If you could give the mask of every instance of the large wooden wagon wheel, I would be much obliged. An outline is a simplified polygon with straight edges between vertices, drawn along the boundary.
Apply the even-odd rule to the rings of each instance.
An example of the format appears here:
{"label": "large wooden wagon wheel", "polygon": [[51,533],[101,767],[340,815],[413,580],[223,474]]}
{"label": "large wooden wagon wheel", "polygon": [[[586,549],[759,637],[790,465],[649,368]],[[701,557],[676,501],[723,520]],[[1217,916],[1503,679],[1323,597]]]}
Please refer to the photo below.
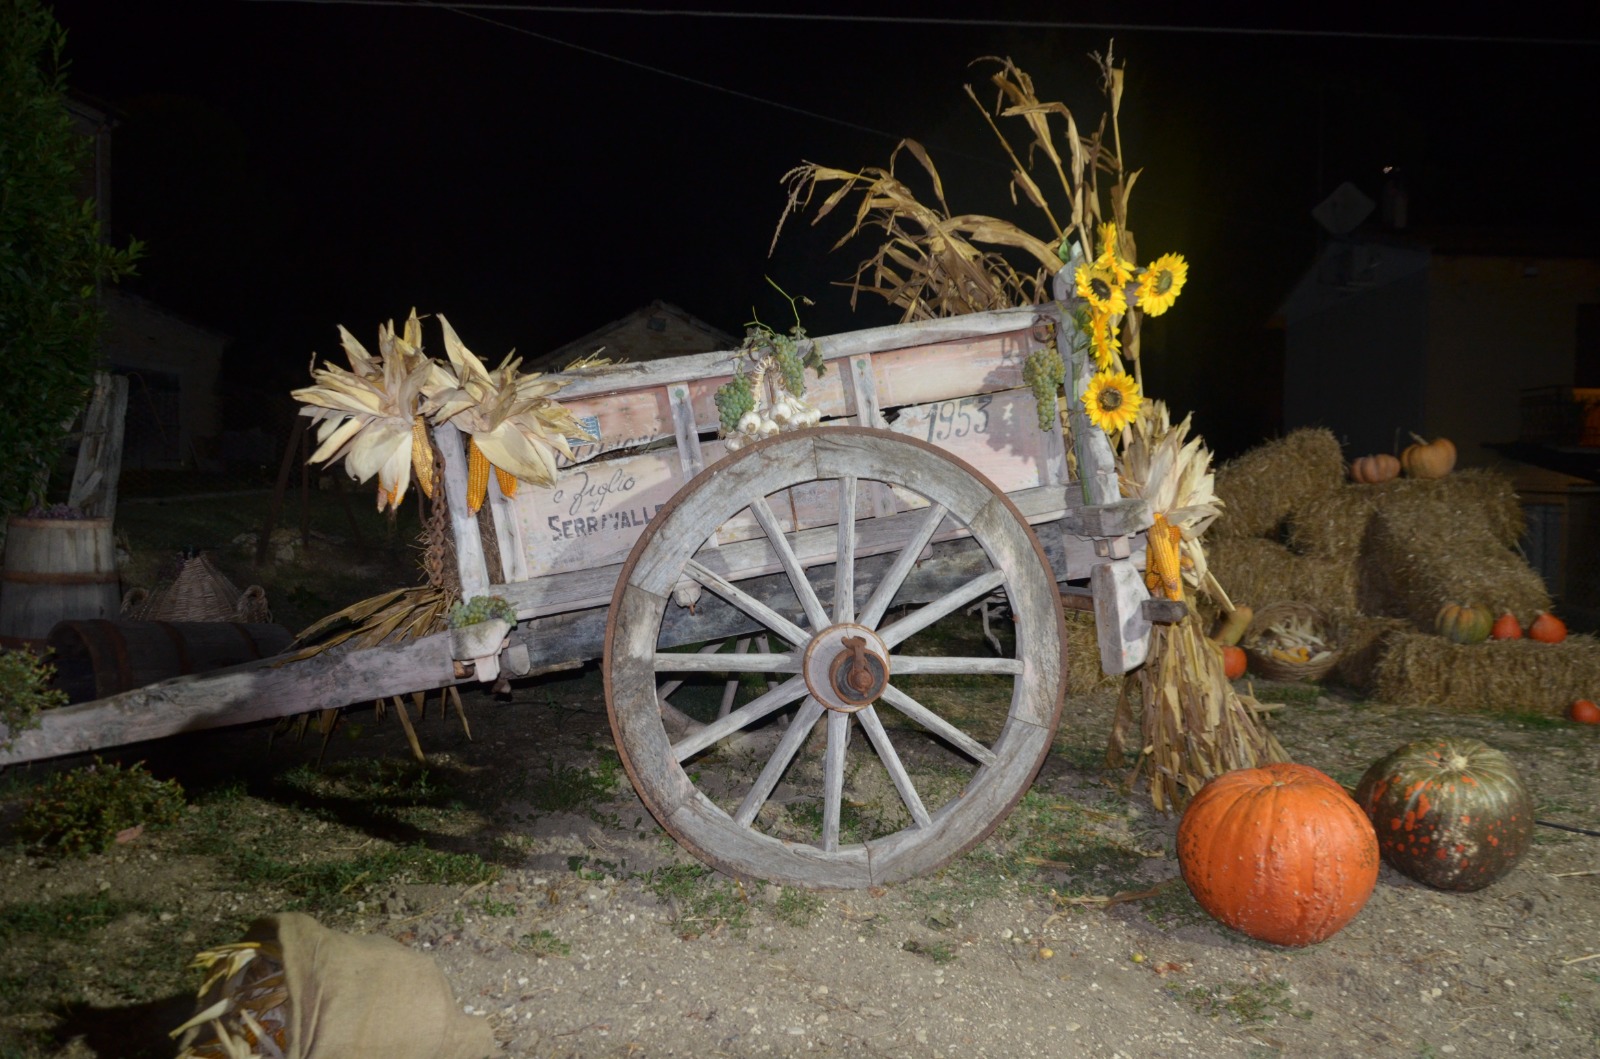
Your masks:
{"label": "large wooden wagon wheel", "polygon": [[[624,565],[612,599],[603,663],[609,715],[623,763],[643,801],[667,831],[698,857],[729,874],[815,888],[857,888],[903,880],[936,869],[977,844],[1005,817],[1027,788],[1051,745],[1063,696],[1064,631],[1054,575],[1032,531],[1007,497],[968,465],[932,445],[887,431],[832,426],[774,437],[724,459],[689,482],[657,513]],[[762,625],[774,651],[708,654],[659,649],[660,629],[675,588],[690,582],[738,608]],[[750,702],[688,730],[665,724],[656,693],[661,674],[714,671],[771,673],[779,683]],[[787,575],[782,598],[765,602],[716,571],[723,562],[713,541],[719,527],[748,508],[767,534],[773,567]],[[939,624],[996,592],[1004,592],[1015,619],[1014,648],[1000,657],[980,645],[957,657],[944,652]],[[896,601],[932,539],[964,528],[981,547],[951,585],[948,580],[925,602]],[[808,531],[803,556],[783,523],[796,494],[837,503],[838,526]],[[858,498],[874,481],[926,499],[928,505],[885,520],[858,519]],[[817,534],[827,542],[819,562]]]}

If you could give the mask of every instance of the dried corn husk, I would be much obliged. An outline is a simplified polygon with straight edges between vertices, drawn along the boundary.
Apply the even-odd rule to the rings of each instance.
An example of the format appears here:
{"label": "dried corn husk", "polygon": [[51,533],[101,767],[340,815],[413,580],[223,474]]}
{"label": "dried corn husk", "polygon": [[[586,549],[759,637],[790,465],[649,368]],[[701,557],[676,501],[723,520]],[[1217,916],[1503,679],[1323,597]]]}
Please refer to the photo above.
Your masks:
{"label": "dried corn husk", "polygon": [[[1252,695],[1239,693],[1225,675],[1220,648],[1202,634],[1194,614],[1179,623],[1154,626],[1148,662],[1125,679],[1108,747],[1108,764],[1122,764],[1128,751],[1137,747],[1138,760],[1130,780],[1148,782],[1154,807],[1164,812],[1179,809],[1210,779],[1230,770],[1289,760],[1286,751],[1265,726],[1259,703]],[[1130,742],[1137,724],[1138,744]]]}

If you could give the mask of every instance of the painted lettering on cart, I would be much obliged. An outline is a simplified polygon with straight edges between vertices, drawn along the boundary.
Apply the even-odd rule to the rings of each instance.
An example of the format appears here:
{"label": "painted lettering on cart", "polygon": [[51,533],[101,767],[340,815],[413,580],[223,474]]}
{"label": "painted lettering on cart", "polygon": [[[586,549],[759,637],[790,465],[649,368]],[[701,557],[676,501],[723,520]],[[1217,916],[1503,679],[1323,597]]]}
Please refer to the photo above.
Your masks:
{"label": "painted lettering on cart", "polygon": [[597,515],[580,516],[572,519],[564,519],[556,515],[547,517],[547,525],[555,539],[570,539],[615,531],[626,528],[644,527],[664,505],[656,504],[633,509],[610,511]]}
{"label": "painted lettering on cart", "polygon": [[565,503],[567,518],[554,514],[547,518],[547,526],[556,539],[568,539],[642,526],[648,522],[663,505],[658,504],[601,511],[607,504],[621,500],[637,486],[637,479],[625,470],[617,469],[607,478],[592,477],[587,471],[579,471],[570,476],[563,488],[554,491],[551,498],[558,504]]}
{"label": "painted lettering on cart", "polygon": [[987,434],[989,427],[989,407],[992,402],[992,395],[978,395],[940,402],[929,409],[927,441],[937,443],[961,438],[971,434]]}

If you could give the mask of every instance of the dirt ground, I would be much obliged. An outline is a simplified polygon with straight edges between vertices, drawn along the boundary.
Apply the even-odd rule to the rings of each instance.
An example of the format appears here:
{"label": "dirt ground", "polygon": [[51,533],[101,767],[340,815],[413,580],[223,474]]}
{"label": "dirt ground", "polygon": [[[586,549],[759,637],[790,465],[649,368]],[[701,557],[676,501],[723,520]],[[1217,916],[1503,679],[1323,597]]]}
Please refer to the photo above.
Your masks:
{"label": "dirt ground", "polygon": [[[1071,697],[1054,750],[1017,812],[978,848],[939,873],[881,891],[821,893],[740,883],[703,869],[664,834],[630,790],[611,744],[599,674],[592,668],[519,685],[508,701],[475,690],[464,697],[473,737],[432,704],[419,729],[428,764],[411,763],[396,717],[349,709],[327,743],[262,727],[188,736],[110,756],[180,780],[190,802],[180,822],[82,859],[45,856],[20,844],[13,830],[28,796],[66,761],[7,770],[0,786],[0,1058],[173,1055],[164,1032],[187,1015],[198,976],[185,966],[197,949],[236,938],[256,915],[297,907],[344,931],[384,934],[435,956],[466,1011],[489,1020],[509,1057],[865,1055],[891,1057],[1048,1056],[1595,1056],[1600,1046],[1600,838],[1541,826],[1526,860],[1506,879],[1473,895],[1431,891],[1385,868],[1369,904],[1350,926],[1323,944],[1295,951],[1253,941],[1212,922],[1183,887],[1174,853],[1175,824],[1100,765],[1113,704],[1109,692]],[[1509,753],[1534,793],[1539,819],[1599,830],[1600,730],[1540,718],[1434,714],[1297,685],[1257,685],[1262,701],[1283,703],[1273,727],[1294,757],[1352,785],[1368,763],[1408,739],[1445,732],[1477,736]]]}

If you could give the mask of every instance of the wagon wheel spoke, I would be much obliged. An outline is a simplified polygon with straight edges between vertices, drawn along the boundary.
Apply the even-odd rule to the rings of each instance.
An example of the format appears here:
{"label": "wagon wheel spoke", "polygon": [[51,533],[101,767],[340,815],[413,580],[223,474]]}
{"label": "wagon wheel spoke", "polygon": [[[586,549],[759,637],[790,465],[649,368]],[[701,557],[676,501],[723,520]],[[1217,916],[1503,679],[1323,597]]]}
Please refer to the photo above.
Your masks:
{"label": "wagon wheel spoke", "polygon": [[765,498],[757,497],[750,503],[750,509],[766,534],[769,546],[773,548],[800,602],[808,622],[813,630],[820,629],[829,624],[826,613],[806,575],[804,569]]}
{"label": "wagon wheel spoke", "polygon": [[684,565],[684,572],[702,585],[766,626],[771,631],[797,647],[805,644],[809,639],[809,635],[794,623],[718,574],[691,558]]}
{"label": "wagon wheel spoke", "polygon": [[974,759],[985,765],[994,764],[997,759],[995,752],[932,711],[912,697],[891,684],[884,689],[882,699],[906,716],[952,744]]}
{"label": "wagon wheel spoke", "polygon": [[822,849],[826,852],[837,852],[839,844],[840,819],[843,793],[845,755],[848,743],[850,714],[830,710],[827,719],[827,739],[823,772],[824,797],[822,835]]}
{"label": "wagon wheel spoke", "polygon": [[855,476],[847,475],[839,479],[838,533],[836,549],[834,616],[835,622],[846,623],[855,622],[854,576],[856,533],[855,512],[858,480]]}
{"label": "wagon wheel spoke", "polygon": [[808,696],[760,773],[733,815],[734,821],[744,827],[750,826],[788,768],[798,750],[822,715],[824,708],[814,699]]}
{"label": "wagon wheel spoke", "polygon": [[795,676],[736,710],[706,725],[672,745],[674,759],[681,762],[728,736],[767,716],[777,710],[799,699],[806,694],[806,684],[803,677]]}
{"label": "wagon wheel spoke", "polygon": [[690,653],[663,651],[653,655],[657,671],[668,672],[790,673],[799,672],[799,656],[795,653],[764,653],[750,652],[730,654],[710,653]]}
{"label": "wagon wheel spoke", "polygon": [[887,645],[892,646],[966,605],[989,594],[1005,581],[1005,571],[992,570],[970,580],[958,588],[912,611],[901,618],[878,630],[879,634]]}
{"label": "wagon wheel spoke", "polygon": [[889,738],[874,707],[868,706],[860,711],[857,715],[863,729],[889,775],[902,802],[918,827],[927,828],[931,826],[931,819],[900,757]]}
{"label": "wagon wheel spoke", "polygon": [[942,503],[933,502],[929,507],[910,539],[897,555],[893,563],[880,582],[857,619],[859,623],[870,628],[876,626],[948,511]]}
{"label": "wagon wheel spoke", "polygon": [[980,675],[1021,675],[1024,670],[1024,661],[1017,658],[995,657],[970,657],[903,655],[891,655],[891,669],[897,675],[911,674]]}

